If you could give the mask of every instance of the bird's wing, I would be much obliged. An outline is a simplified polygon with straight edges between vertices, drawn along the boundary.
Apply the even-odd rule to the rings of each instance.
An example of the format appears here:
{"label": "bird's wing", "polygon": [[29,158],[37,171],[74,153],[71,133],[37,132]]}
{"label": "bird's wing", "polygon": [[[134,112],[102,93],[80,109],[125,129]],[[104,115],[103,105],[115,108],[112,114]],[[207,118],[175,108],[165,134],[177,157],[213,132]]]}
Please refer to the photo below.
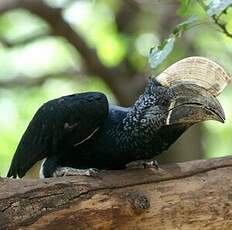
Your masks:
{"label": "bird's wing", "polygon": [[67,146],[72,146],[80,144],[83,140],[87,139],[102,125],[108,114],[108,102],[106,97],[104,94],[93,92],[83,93],[66,96],[56,99],[50,101],[41,106],[32,119],[21,139],[14,156],[7,177],[23,177],[28,170],[38,161],[44,158],[52,155],[61,153],[62,150],[67,149]]}

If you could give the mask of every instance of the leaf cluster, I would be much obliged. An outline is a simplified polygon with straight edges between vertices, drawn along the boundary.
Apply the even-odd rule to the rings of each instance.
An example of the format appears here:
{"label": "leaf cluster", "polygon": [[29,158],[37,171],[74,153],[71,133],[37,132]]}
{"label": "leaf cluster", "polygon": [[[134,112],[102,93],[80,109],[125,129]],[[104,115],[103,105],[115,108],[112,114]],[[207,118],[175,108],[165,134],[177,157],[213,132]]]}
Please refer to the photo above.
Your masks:
{"label": "leaf cluster", "polygon": [[[155,68],[163,62],[169,55],[172,51],[177,38],[180,38],[183,34],[186,31],[195,25],[197,25],[201,23],[201,19],[197,16],[196,15],[192,15],[184,21],[175,26],[175,27],[171,33],[168,38],[167,38],[157,47],[152,47],[150,50],[148,60],[150,67],[154,69]],[[220,16],[223,14],[225,14],[228,9],[228,8],[232,6],[232,0],[221,0],[201,1],[199,0],[197,4],[198,4],[202,6],[208,17],[212,17],[214,21],[222,30],[226,35],[230,36],[230,34],[227,30],[224,21],[222,24],[219,20]],[[192,4],[196,4],[197,3],[193,3],[193,1],[189,0],[180,0],[181,6],[179,10],[180,13],[184,15],[186,11],[190,8]]]}

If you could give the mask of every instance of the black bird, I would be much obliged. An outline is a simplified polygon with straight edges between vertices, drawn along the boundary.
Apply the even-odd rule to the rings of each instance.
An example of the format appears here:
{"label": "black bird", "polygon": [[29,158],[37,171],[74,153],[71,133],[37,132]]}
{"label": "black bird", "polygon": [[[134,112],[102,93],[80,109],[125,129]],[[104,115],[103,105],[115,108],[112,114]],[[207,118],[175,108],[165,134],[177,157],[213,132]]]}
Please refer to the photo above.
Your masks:
{"label": "black bird", "polygon": [[36,163],[40,162],[40,177],[47,177],[67,175],[94,175],[98,170],[105,169],[123,169],[130,162],[137,160],[144,160],[152,158],[156,155],[161,153],[174,143],[183,132],[195,123],[207,120],[216,120],[224,123],[225,116],[222,108],[216,97],[206,88],[184,80],[170,86],[163,85],[154,78],[149,81],[144,93],[138,99],[133,106],[129,108],[125,108],[108,104],[107,98],[104,94],[96,92],[91,92],[76,94],[65,96],[49,101],[40,107],[29,124],[18,146],[14,156],[7,177],[23,177],[30,174]]}

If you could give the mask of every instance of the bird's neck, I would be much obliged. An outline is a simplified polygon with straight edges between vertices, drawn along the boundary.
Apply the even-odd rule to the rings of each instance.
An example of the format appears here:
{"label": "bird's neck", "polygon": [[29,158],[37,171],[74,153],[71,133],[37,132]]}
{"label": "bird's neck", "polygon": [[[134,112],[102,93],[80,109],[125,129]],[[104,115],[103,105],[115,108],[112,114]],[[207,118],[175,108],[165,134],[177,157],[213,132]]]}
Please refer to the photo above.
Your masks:
{"label": "bird's neck", "polygon": [[[152,137],[147,146],[149,150],[154,150],[151,152],[148,153],[152,155],[154,153],[158,154],[168,149],[171,145],[175,143],[175,141],[192,125],[188,124],[190,125],[178,125],[164,126],[157,131]],[[153,157],[151,156],[152,157],[147,157],[149,158]]]}
{"label": "bird's neck", "polygon": [[191,125],[165,126],[159,126],[163,122],[156,118],[156,123],[152,121],[148,121],[141,125],[141,121],[137,117],[137,116],[133,114],[132,110],[123,121],[123,134],[121,133],[119,138],[124,140],[121,142],[126,142],[128,147],[137,153],[138,159],[150,159],[168,149]]}
{"label": "bird's neck", "polygon": [[152,137],[157,133],[157,131],[161,126],[163,122],[163,116],[161,113],[153,114],[147,114],[146,112],[146,108],[150,106],[151,101],[150,103],[151,98],[147,98],[145,95],[141,95],[133,107],[131,107],[126,116],[123,120],[122,122],[122,126],[121,126],[124,134],[126,134],[122,136],[127,136],[127,138],[128,142],[133,143],[137,145],[143,145],[151,141]]}
{"label": "bird's neck", "polygon": [[[170,145],[176,141],[186,129],[190,127],[193,124],[185,125],[180,125],[168,126],[164,125],[165,123],[165,114],[159,111],[160,106],[157,105],[157,110],[152,110],[152,114],[148,113],[146,107],[150,106],[149,104],[151,99],[150,96],[147,100],[146,96],[142,95],[136,102],[134,106],[130,109],[125,117],[122,122],[122,129],[124,134],[121,133],[119,138],[124,138],[124,142],[126,140],[129,147],[135,145],[139,150],[140,148],[148,152],[148,158],[153,157],[149,155],[150,154],[157,154],[163,151],[168,149]],[[153,153],[150,153],[152,149]]]}

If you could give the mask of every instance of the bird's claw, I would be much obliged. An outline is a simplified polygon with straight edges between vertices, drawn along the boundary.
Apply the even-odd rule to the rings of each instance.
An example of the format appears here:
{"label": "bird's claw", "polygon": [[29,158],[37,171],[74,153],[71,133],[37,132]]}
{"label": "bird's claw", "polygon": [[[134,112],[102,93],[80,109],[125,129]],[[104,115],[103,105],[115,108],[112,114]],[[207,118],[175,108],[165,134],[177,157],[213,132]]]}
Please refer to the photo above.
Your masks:
{"label": "bird's claw", "polygon": [[158,170],[159,168],[158,162],[156,160],[152,160],[150,161],[144,161],[142,164],[144,168],[154,168]]}
{"label": "bird's claw", "polygon": [[99,176],[100,172],[101,171],[95,168],[89,168],[87,171],[86,177],[87,176],[95,177]]}

